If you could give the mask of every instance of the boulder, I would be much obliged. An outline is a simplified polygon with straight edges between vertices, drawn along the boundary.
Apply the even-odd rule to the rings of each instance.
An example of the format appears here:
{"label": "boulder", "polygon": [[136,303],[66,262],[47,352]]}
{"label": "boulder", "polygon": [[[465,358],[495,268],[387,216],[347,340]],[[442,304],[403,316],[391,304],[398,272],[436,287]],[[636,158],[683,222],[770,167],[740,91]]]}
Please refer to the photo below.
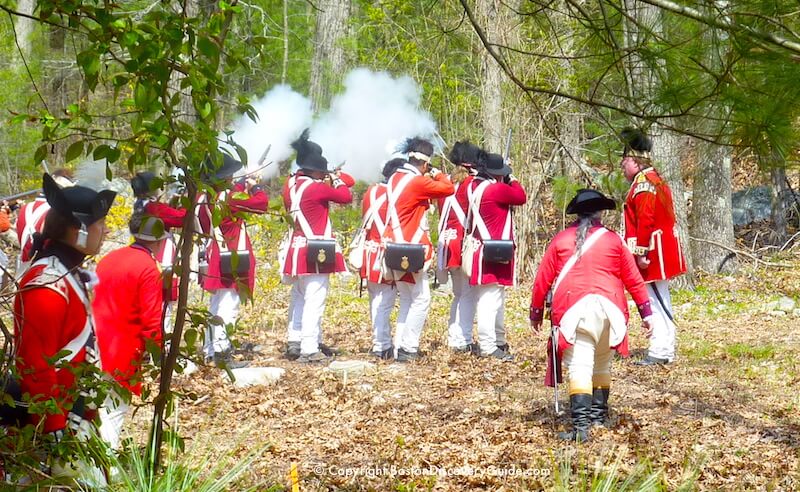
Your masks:
{"label": "boulder", "polygon": [[771,188],[767,186],[759,186],[738,191],[732,194],[732,212],[734,225],[741,226],[771,218],[772,196]]}

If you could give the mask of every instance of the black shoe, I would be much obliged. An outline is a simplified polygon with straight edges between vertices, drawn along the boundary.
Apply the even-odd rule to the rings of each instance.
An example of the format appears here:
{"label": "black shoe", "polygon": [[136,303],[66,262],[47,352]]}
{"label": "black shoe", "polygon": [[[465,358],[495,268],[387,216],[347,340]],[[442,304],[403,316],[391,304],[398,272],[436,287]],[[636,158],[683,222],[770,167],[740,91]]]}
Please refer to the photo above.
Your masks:
{"label": "black shoe", "polygon": [[558,433],[558,438],[565,441],[586,442],[591,438],[589,434],[590,422],[590,413],[592,401],[592,394],[576,394],[570,396],[571,414],[573,429],[569,431]]}
{"label": "black shoe", "polygon": [[634,362],[634,365],[639,366],[647,366],[662,365],[666,365],[670,363],[670,361],[666,359],[656,358],[657,357],[652,357],[648,355],[644,359]]}
{"label": "black shoe", "polygon": [[450,347],[451,351],[458,354],[470,354],[474,352],[475,348],[474,344],[471,343],[463,346],[454,347]]}
{"label": "black shoe", "polygon": [[324,363],[328,362],[330,358],[326,355],[320,351],[310,354],[306,354],[300,355],[296,362],[307,364],[317,364]]}
{"label": "black shoe", "polygon": [[402,363],[410,362],[419,360],[420,356],[419,352],[410,352],[403,349],[399,348],[397,352],[397,356],[395,360]]}
{"label": "black shoe", "polygon": [[319,351],[321,352],[328,357],[334,357],[340,354],[340,352],[337,348],[330,347],[320,342],[319,347]]}
{"label": "black shoe", "polygon": [[590,414],[590,421],[593,426],[602,426],[607,427],[609,423],[609,409],[608,404],[609,392],[609,388],[595,388],[593,390]]}
{"label": "black shoe", "polygon": [[514,360],[514,356],[498,347],[493,352],[486,354],[481,354],[481,358],[494,358],[506,362],[510,362]]}
{"label": "black shoe", "polygon": [[233,359],[230,351],[223,351],[225,352],[214,353],[213,359],[215,366],[222,369],[236,369],[248,367],[250,363],[246,361],[238,361]]}
{"label": "black shoe", "polygon": [[508,343],[505,343],[501,345],[497,345],[499,346],[497,347],[505,352],[510,353],[510,347]]}
{"label": "black shoe", "polygon": [[288,342],[287,349],[285,354],[287,359],[292,360],[296,360],[300,357],[301,353],[300,342]]}
{"label": "black shoe", "polygon": [[371,354],[375,357],[381,360],[390,360],[394,358],[394,347],[389,348],[381,351],[372,351]]}

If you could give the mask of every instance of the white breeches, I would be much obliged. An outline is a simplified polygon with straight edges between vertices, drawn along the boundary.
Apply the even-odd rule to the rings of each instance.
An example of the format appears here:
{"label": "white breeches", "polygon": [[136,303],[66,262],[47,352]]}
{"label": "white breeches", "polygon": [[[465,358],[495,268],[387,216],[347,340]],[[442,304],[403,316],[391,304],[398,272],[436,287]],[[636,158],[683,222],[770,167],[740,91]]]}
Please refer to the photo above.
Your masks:
{"label": "white breeches", "polygon": [[506,343],[504,321],[505,288],[497,283],[473,286],[477,299],[477,312],[478,340],[482,354],[490,354],[496,350],[498,346]]}
{"label": "white breeches", "polygon": [[672,306],[668,280],[661,281],[651,282],[646,284],[649,298],[653,315],[651,323],[652,329],[652,334],[650,341],[648,355],[655,358],[664,359],[671,362],[675,359],[676,345],[676,328],[674,323],[670,319],[657,297],[654,290],[657,289],[660,296],[670,313],[674,313]]}
{"label": "white breeches", "polygon": [[606,388],[610,387],[611,351],[609,344],[610,322],[600,302],[590,302],[586,306],[577,326],[575,344],[564,351],[564,363],[568,370],[570,395],[577,394],[591,394],[594,388]]}
{"label": "white breeches", "polygon": [[301,354],[308,355],[318,352],[322,337],[321,323],[325,308],[330,274],[311,274],[302,275],[292,278],[291,298],[289,308],[288,331],[288,342],[300,342]]}
{"label": "white breeches", "polygon": [[373,351],[380,352],[389,349],[392,345],[390,320],[391,312],[395,305],[395,301],[397,296],[397,291],[394,286],[381,283],[367,282],[367,288],[369,296],[371,318],[373,333]]}
{"label": "white breeches", "polygon": [[220,289],[211,294],[210,305],[210,313],[221,318],[223,324],[215,324],[207,327],[204,348],[204,355],[209,358],[218,352],[225,352],[231,350],[231,344],[227,332],[227,325],[234,325],[239,315],[240,299],[237,289]]}
{"label": "white breeches", "polygon": [[401,281],[397,281],[396,285],[400,300],[395,339],[395,348],[401,348],[405,351],[414,353],[418,351],[420,339],[430,306],[431,296],[426,272],[413,273],[415,284]]}
{"label": "white breeches", "polygon": [[451,276],[453,296],[450,312],[448,334],[448,346],[452,348],[461,348],[473,342],[473,322],[475,317],[476,303],[476,297],[475,288],[469,284],[469,277],[459,268],[451,268],[447,270]]}

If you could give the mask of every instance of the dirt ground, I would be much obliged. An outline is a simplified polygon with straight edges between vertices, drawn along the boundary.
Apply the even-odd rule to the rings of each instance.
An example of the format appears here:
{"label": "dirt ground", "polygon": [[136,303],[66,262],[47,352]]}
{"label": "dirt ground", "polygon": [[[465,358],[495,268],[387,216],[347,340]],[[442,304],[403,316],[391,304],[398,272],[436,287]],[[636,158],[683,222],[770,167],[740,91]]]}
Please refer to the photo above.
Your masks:
{"label": "dirt ground", "polygon": [[[611,400],[612,428],[593,430],[592,441],[581,445],[558,442],[553,435],[568,426],[568,413],[557,418],[552,407],[553,390],[543,387],[546,336],[533,336],[528,327],[529,285],[509,290],[506,321],[515,362],[506,363],[453,354],[446,348],[446,328],[450,297],[446,291],[434,291],[432,311],[422,339],[423,360],[412,364],[376,363],[375,372],[345,381],[317,366],[305,366],[283,358],[289,286],[278,284],[275,272],[262,272],[254,304],[243,309],[241,340],[256,344],[256,351],[242,354],[255,365],[286,368],[285,376],[272,386],[238,389],[229,384],[219,370],[208,368],[176,378],[176,388],[199,399],[182,398],[178,406],[178,431],[187,438],[187,452],[211,463],[261,452],[239,485],[291,490],[290,467],[295,463],[301,490],[527,490],[532,489],[591,490],[600,483],[629,480],[630,489],[790,490],[799,488],[800,402],[797,392],[800,313],[765,313],[764,303],[783,294],[798,298],[800,274],[795,270],[743,271],[733,277],[703,279],[695,292],[681,291],[672,294],[679,327],[679,360],[668,367],[640,368],[623,359],[614,361]],[[366,296],[359,299],[352,278],[333,281],[324,322],[324,340],[344,351],[339,359],[372,360]],[[631,347],[640,355],[647,343],[634,316],[631,323]],[[141,411],[130,426],[137,438],[143,440],[150,416]],[[567,385],[561,385],[561,405],[568,408]]]}

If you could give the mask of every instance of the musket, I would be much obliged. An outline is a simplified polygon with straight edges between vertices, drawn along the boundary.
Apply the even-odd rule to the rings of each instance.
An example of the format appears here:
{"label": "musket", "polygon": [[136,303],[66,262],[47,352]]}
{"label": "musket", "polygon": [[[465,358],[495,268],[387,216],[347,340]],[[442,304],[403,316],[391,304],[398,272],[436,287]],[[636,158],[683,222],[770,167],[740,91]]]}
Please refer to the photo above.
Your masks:
{"label": "musket", "polygon": [[507,161],[510,156],[511,145],[512,137],[512,133],[513,129],[509,127],[508,131],[505,149],[505,153],[503,157],[505,162],[506,161]]}
{"label": "musket", "polygon": [[41,188],[31,190],[15,194],[1,198],[0,200],[5,201],[11,201],[30,196],[41,193],[42,192]]}
{"label": "musket", "polygon": [[[558,327],[552,323],[552,318],[550,315],[551,325],[551,329],[550,346],[552,362],[554,397],[554,409],[557,416],[561,415],[561,412],[559,404],[558,385],[558,340],[559,338]],[[545,305],[546,310],[551,311],[552,301],[552,290],[548,292]]]}
{"label": "musket", "polygon": [[261,156],[257,163],[257,166],[261,166],[264,162],[271,148],[271,144],[269,144],[264,151]]}

